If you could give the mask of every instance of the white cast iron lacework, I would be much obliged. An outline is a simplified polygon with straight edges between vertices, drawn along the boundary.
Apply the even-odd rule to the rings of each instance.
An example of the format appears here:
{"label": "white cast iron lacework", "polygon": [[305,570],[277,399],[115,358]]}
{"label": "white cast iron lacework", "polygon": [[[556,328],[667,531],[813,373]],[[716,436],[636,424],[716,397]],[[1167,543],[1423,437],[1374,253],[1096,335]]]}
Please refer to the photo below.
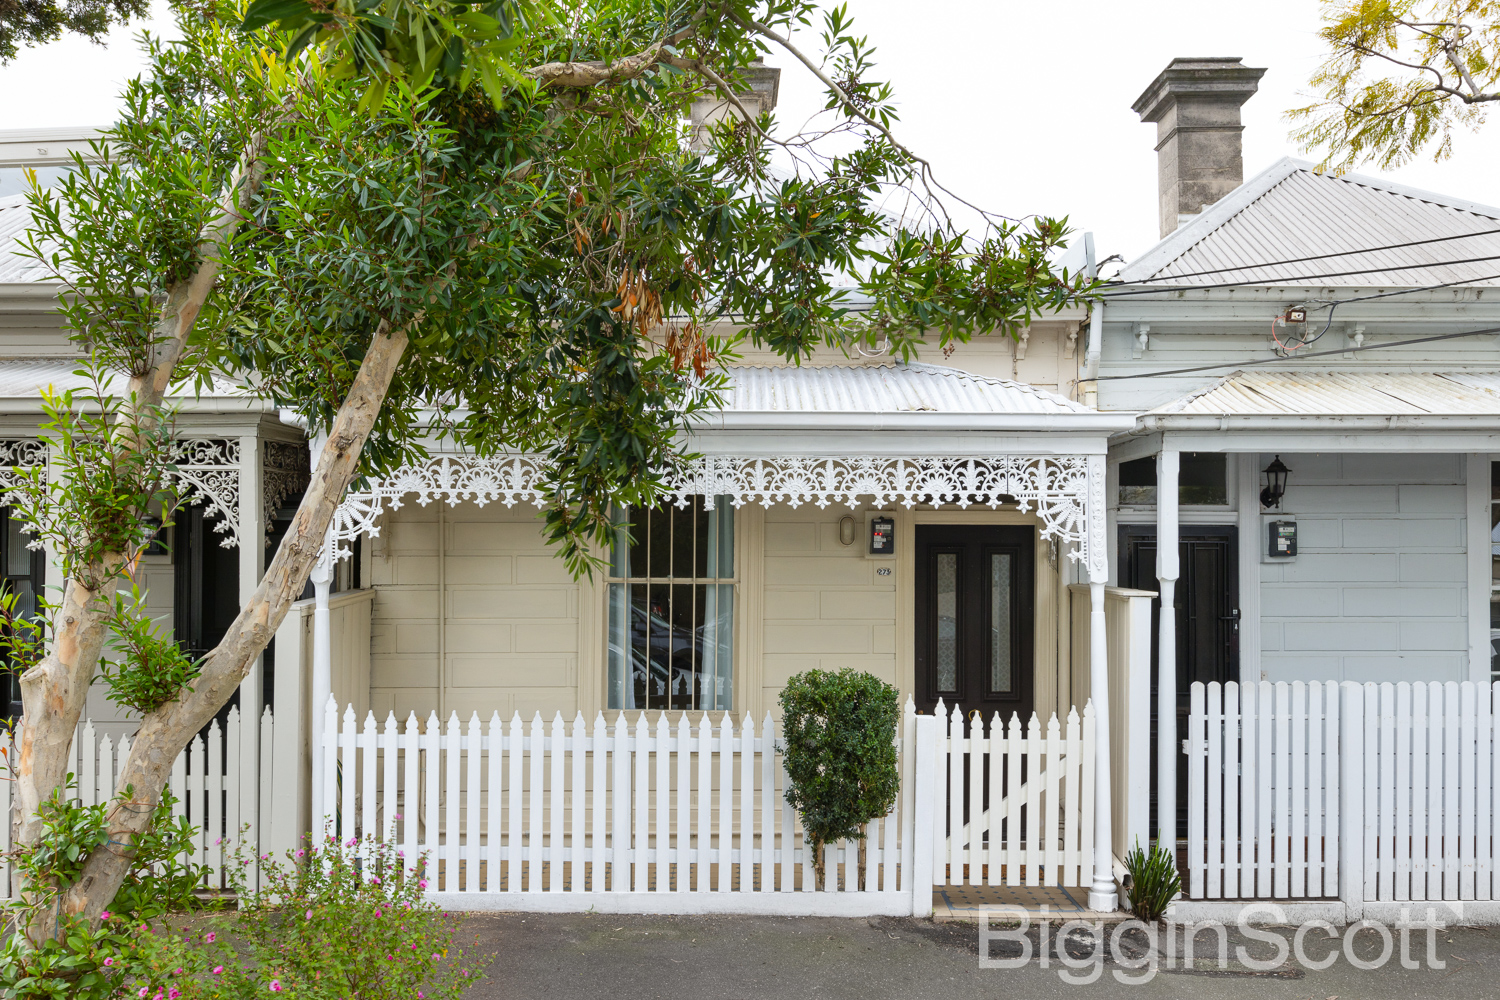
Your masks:
{"label": "white cast iron lacework", "polygon": [[219,545],[228,548],[238,546],[240,474],[240,442],[233,439],[184,439],[174,443],[172,457],[182,504],[205,504],[204,518],[217,520],[213,530],[224,536]]}
{"label": "white cast iron lacework", "polygon": [[0,440],[0,489],[9,488],[17,483],[16,470],[35,467],[44,465],[46,460],[45,446],[41,441],[32,439],[8,440]]}
{"label": "white cast iron lacework", "polygon": [[[1071,558],[1086,560],[1092,538],[1089,528],[1090,464],[1086,456],[1042,457],[821,458],[807,457],[751,458],[718,456],[697,459],[668,483],[667,496],[684,507],[692,496],[703,496],[710,508],[716,496],[728,495],[736,507],[749,503],[828,506],[835,503],[851,507],[864,500],[883,507],[896,502],[910,508],[917,504],[1004,507],[1035,512],[1042,522],[1042,538],[1072,544]],[[400,469],[386,479],[369,482],[364,490],[350,492],[335,513],[329,536],[336,559],[350,555],[349,543],[361,534],[378,535],[378,519],[385,507],[399,508],[410,493],[420,505],[439,499],[454,507],[462,501],[542,504],[547,466],[541,456],[523,455],[483,458],[449,455]],[[1103,506],[1099,506],[1097,531],[1102,556]],[[1102,475],[1097,494],[1102,502]]]}

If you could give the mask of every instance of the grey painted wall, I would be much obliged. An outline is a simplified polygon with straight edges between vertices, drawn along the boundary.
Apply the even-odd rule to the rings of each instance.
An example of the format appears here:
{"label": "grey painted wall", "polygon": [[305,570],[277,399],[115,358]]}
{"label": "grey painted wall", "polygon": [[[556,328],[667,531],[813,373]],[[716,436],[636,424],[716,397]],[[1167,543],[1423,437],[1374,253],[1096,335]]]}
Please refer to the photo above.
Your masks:
{"label": "grey painted wall", "polygon": [[1262,587],[1261,673],[1268,680],[1319,679],[1367,681],[1464,680],[1467,672],[1464,458],[1456,455],[1303,455],[1282,456],[1292,471],[1283,507],[1299,524],[1299,556],[1293,564],[1259,564]]}

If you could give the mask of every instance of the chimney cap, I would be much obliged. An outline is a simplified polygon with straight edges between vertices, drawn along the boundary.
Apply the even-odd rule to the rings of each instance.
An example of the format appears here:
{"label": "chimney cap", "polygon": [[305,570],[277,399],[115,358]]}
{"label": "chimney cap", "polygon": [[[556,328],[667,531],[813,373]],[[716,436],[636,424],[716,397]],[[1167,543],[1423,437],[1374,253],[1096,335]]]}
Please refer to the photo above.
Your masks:
{"label": "chimney cap", "polygon": [[1206,97],[1220,100],[1233,100],[1236,106],[1242,106],[1258,90],[1258,81],[1267,70],[1243,65],[1241,57],[1180,57],[1173,59],[1134,102],[1132,108],[1147,122],[1158,122],[1179,99],[1185,97]]}

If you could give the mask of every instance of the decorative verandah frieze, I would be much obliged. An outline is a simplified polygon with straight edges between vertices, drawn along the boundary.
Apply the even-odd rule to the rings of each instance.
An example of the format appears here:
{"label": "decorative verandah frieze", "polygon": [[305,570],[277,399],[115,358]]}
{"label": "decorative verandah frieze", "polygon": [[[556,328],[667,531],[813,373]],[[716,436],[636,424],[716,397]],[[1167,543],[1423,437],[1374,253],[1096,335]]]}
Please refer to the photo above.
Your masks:
{"label": "decorative verandah frieze", "polygon": [[[1036,513],[1042,523],[1041,537],[1071,546],[1071,557],[1091,567],[1091,548],[1103,555],[1103,456],[989,456],[877,457],[767,457],[711,456],[698,458],[667,479],[665,495],[682,507],[694,496],[702,496],[711,508],[715,497],[728,496],[736,507],[749,503],[853,507],[864,500],[882,506],[897,503],[910,508],[918,504],[1005,507]],[[454,506],[461,502],[541,505],[546,491],[547,462],[538,455],[512,455],[484,458],[448,454],[403,468],[348,494],[336,512],[329,535],[335,559],[348,557],[352,540],[364,534],[377,535],[382,511],[401,507],[410,495],[422,506],[436,500]],[[1091,531],[1090,513],[1100,522]]]}
{"label": "decorative verandah frieze", "polygon": [[[182,438],[172,444],[171,459],[174,479],[181,503],[205,506],[204,517],[214,522],[214,532],[222,536],[220,545],[227,548],[237,547],[240,540],[240,511],[243,468],[240,438]],[[263,502],[268,531],[270,516],[283,500],[306,487],[310,476],[307,448],[304,444],[264,441],[262,486]],[[47,460],[46,442],[36,439],[0,439],[0,491],[16,484],[16,470],[44,466]]]}

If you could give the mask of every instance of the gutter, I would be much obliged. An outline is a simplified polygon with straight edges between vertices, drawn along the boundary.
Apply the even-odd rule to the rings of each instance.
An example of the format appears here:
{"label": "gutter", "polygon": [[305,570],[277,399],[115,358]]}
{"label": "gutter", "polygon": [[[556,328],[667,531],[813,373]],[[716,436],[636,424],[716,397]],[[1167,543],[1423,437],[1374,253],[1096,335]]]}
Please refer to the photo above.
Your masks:
{"label": "gutter", "polygon": [[1048,414],[1030,413],[941,413],[930,411],[843,412],[811,413],[806,411],[729,411],[696,421],[690,430],[771,430],[816,432],[825,430],[993,432],[997,431],[1051,433],[1097,432],[1110,433],[1127,431],[1135,426],[1136,416],[1128,412],[1075,412]]}
{"label": "gutter", "polygon": [[1500,414],[1364,414],[1360,415],[1318,414],[1273,415],[1255,414],[1143,414],[1137,417],[1132,428],[1123,437],[1134,437],[1166,431],[1331,431],[1335,432],[1408,430],[1470,432],[1475,430],[1500,431]]}

